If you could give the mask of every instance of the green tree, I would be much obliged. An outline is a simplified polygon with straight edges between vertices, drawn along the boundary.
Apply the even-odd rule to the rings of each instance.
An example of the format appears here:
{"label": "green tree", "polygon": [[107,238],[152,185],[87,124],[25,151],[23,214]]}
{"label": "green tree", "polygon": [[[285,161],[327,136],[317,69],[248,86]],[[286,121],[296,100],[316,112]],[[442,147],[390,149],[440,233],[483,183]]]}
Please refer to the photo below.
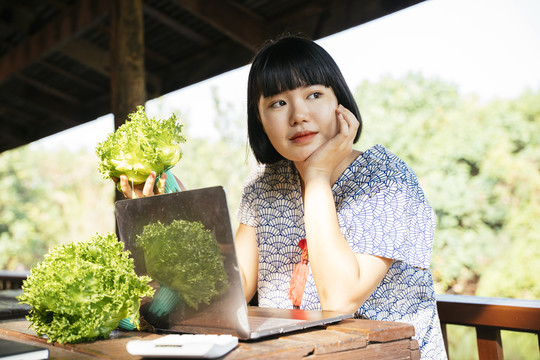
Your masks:
{"label": "green tree", "polygon": [[540,246],[538,240],[540,229],[540,142],[538,135],[540,131],[540,91],[535,93],[528,91],[514,101],[496,101],[486,108],[485,117],[486,124],[490,123],[495,124],[503,135],[497,137],[497,143],[486,156],[482,168],[493,183],[492,192],[493,202],[500,203],[499,207],[504,209],[504,216],[501,222],[501,229],[505,242],[512,245],[496,256],[479,281],[478,295],[487,296],[512,297],[536,299],[540,298],[540,285],[536,273],[540,267]]}
{"label": "green tree", "polygon": [[[538,140],[532,140],[533,134],[538,134],[538,94],[530,93],[515,101],[506,100],[483,105],[475,99],[461,97],[456,86],[436,79],[427,79],[419,74],[410,74],[401,79],[385,78],[375,84],[363,81],[357,89],[356,96],[364,120],[365,132],[359,147],[364,148],[380,142],[406,161],[418,175],[428,198],[438,217],[438,225],[435,238],[432,261],[438,291],[471,294],[475,294],[479,281],[491,267],[501,268],[499,260],[520,248],[532,248],[528,264],[539,267],[538,246],[530,241],[538,229],[539,153]],[[523,278],[511,286],[511,291],[490,291],[491,296],[526,297],[539,298],[540,294],[534,287],[529,286],[535,275],[530,273],[515,275]],[[483,294],[486,288],[496,289],[490,284],[481,287]]]}
{"label": "green tree", "polygon": [[102,180],[97,170],[97,161],[94,154],[85,152],[73,153],[62,149],[47,151],[33,145],[18,148],[0,154],[0,185],[3,190],[0,194],[0,247],[4,249],[0,253],[0,268],[14,270],[27,270],[45,255],[51,247],[61,243],[83,240],[98,232],[114,231],[114,221],[112,197],[113,186]]}

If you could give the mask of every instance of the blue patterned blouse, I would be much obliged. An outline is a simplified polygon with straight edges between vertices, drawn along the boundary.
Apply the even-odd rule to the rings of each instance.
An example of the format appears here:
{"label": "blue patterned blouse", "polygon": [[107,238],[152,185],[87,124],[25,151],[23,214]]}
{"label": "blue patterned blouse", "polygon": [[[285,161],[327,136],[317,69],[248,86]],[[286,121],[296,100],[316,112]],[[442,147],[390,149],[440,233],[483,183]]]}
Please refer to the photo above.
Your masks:
{"label": "blue patterned blouse", "polygon": [[[432,277],[429,268],[436,218],[419,185],[416,175],[403,161],[380,145],[376,145],[363,153],[352,162],[332,187],[339,222],[342,233],[355,253],[364,253],[394,259],[390,269],[377,288],[356,313],[356,317],[378,320],[405,322],[413,324],[415,328],[415,337],[419,342],[422,359],[446,359],[437,310]],[[294,265],[300,261],[301,251],[297,244],[305,235],[303,208],[299,175],[293,163],[285,160],[274,164],[262,166],[246,181],[238,214],[241,223],[254,227],[257,235],[259,254],[258,297],[259,307],[292,308],[292,303],[288,296],[289,283]],[[300,308],[307,309],[320,309],[320,302],[313,278],[310,272]]]}

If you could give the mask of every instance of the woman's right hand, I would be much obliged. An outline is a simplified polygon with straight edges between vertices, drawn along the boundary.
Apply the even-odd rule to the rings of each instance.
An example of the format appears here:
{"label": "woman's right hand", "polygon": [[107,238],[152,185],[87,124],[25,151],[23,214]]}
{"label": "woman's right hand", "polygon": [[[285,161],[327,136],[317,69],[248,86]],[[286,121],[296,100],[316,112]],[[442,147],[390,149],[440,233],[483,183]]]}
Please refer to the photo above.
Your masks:
{"label": "woman's right hand", "polygon": [[[358,130],[359,122],[351,111],[340,105],[336,108],[337,133],[317,149],[306,159],[302,162],[294,162],[304,182],[309,182],[312,178],[322,176],[328,178],[331,186],[337,178],[333,179],[332,177],[341,175],[345,168],[340,171],[339,174],[335,174],[336,169],[344,163],[342,162],[354,153],[353,147],[354,139]],[[352,158],[346,165],[348,166]]]}
{"label": "woman's right hand", "polygon": [[159,182],[157,188],[155,183],[156,177],[156,173],[152,171],[148,177],[145,183],[140,184],[132,187],[126,175],[121,175],[119,180],[121,189],[123,194],[127,199],[131,199],[156,195],[165,193],[165,184],[167,176],[165,172],[162,175]]}

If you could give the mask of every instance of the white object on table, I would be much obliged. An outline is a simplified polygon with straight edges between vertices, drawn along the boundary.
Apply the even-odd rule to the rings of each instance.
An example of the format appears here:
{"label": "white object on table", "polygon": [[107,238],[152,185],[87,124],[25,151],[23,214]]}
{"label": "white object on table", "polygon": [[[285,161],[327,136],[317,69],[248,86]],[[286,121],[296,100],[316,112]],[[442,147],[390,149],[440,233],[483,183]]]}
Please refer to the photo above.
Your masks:
{"label": "white object on table", "polygon": [[188,334],[171,334],[152,340],[132,340],[127,343],[126,348],[129,354],[146,357],[154,357],[199,358],[211,359],[223,356],[235,348],[238,343],[238,338],[231,335]]}

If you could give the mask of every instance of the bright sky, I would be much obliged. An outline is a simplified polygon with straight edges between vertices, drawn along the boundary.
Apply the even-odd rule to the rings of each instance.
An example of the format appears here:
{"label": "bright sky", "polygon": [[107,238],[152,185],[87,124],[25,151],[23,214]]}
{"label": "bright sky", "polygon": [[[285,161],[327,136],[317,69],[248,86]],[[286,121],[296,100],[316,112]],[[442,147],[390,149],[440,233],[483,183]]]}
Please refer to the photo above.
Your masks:
{"label": "bright sky", "polygon": [[[484,100],[516,97],[528,88],[535,90],[540,89],[540,0],[429,0],[405,10],[318,41],[334,58],[340,67],[349,85],[353,90],[363,80],[376,81],[384,75],[400,76],[412,71],[439,78],[456,84],[463,94],[475,94]],[[146,103],[148,115],[169,117],[174,112],[179,111],[193,122],[196,118],[200,128],[194,135],[208,135],[214,115],[211,88],[216,87],[221,101],[232,103],[235,109],[244,112],[249,65]],[[102,141],[113,128],[112,114],[97,120],[39,141],[44,146],[86,147],[93,150],[97,142]]]}

